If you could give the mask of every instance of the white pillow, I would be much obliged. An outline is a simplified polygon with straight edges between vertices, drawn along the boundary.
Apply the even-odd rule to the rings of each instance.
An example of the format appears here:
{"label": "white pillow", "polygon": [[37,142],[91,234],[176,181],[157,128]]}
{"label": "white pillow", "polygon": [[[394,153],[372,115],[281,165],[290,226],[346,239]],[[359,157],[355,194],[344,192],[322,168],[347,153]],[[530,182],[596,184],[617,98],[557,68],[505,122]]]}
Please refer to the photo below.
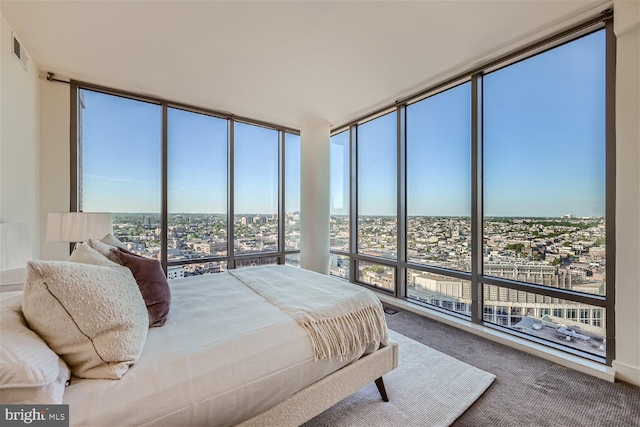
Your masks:
{"label": "white pillow", "polygon": [[62,403],[65,385],[70,376],[70,370],[64,361],[48,347],[46,343],[34,332],[28,328],[21,310],[21,295],[14,295],[8,298],[2,297],[0,311],[0,325],[1,329],[0,352],[0,402],[7,404],[58,404]]}
{"label": "white pillow", "polygon": [[118,239],[111,234],[107,233],[101,240],[100,238],[100,242],[114,247],[120,247],[126,250],[126,246]]}
{"label": "white pillow", "polygon": [[113,267],[121,265],[110,260],[106,257],[96,250],[92,248],[85,243],[82,243],[76,248],[67,260],[67,261],[72,262],[87,264],[106,266],[111,266]]}
{"label": "white pillow", "polygon": [[112,251],[115,247],[93,239],[89,239],[88,244],[91,248],[97,251],[102,255],[109,259],[111,261],[120,265],[122,265],[117,257]]}
{"label": "white pillow", "polygon": [[0,402],[7,404],[62,404],[65,388],[71,374],[70,370],[62,358],[58,357],[59,372],[55,380],[48,384],[35,387],[8,387],[0,389]]}
{"label": "white pillow", "polygon": [[28,265],[28,275],[23,296],[23,313],[29,325],[50,347],[66,361],[74,375],[85,378],[119,379],[139,357],[145,342],[149,324],[146,306],[132,273],[125,267],[100,266],[60,261],[30,261]]}

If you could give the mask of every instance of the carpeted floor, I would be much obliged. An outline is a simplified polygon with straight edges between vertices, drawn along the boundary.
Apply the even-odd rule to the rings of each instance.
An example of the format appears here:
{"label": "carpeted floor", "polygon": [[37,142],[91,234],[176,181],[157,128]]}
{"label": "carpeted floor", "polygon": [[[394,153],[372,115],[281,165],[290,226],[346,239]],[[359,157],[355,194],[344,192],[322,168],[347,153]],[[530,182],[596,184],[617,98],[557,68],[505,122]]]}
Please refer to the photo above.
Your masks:
{"label": "carpeted floor", "polygon": [[392,306],[399,313],[386,316],[389,328],[439,351],[497,376],[490,388],[452,425],[474,427],[523,426],[576,427],[582,426],[599,427],[627,427],[640,426],[640,388],[624,383],[610,383],[519,351],[444,324]]}
{"label": "carpeted floor", "polygon": [[388,336],[399,345],[399,367],[384,376],[385,389],[390,396],[395,396],[388,402],[383,402],[376,387],[372,382],[301,426],[303,427],[334,427],[338,426],[361,427],[386,426],[400,425],[404,427],[447,427],[468,408],[491,385],[495,376],[410,339],[391,330]]}

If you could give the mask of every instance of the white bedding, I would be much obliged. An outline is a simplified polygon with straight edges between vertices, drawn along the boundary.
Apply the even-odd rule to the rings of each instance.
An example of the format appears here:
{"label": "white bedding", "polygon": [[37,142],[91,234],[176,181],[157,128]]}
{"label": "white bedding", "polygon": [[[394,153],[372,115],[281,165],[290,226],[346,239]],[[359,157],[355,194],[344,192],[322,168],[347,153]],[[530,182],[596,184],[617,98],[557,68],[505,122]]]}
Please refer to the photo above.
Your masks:
{"label": "white bedding", "polygon": [[[119,380],[85,380],[74,378],[65,392],[64,403],[70,404],[70,422],[71,426],[182,425],[200,426],[233,425],[258,414],[291,396],[296,392],[360,357],[358,353],[344,361],[314,362],[311,344],[306,333],[294,320],[227,273],[171,280],[172,302],[170,315],[164,327],[150,329],[142,355],[136,364]],[[375,351],[378,345],[371,344],[364,353]]]}

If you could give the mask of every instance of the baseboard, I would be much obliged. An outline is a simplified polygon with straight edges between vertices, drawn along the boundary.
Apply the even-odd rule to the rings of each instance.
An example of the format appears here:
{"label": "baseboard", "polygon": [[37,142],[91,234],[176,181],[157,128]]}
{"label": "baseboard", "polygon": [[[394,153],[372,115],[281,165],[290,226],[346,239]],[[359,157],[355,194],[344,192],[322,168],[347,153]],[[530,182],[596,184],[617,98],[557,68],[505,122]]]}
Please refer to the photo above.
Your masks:
{"label": "baseboard", "polygon": [[629,380],[617,375],[614,368],[549,347],[481,325],[474,324],[468,321],[436,311],[408,301],[377,293],[380,300],[384,302],[424,316],[510,347],[575,370],[614,383],[616,378],[627,382],[634,383]]}
{"label": "baseboard", "polygon": [[638,386],[640,386],[640,368],[636,367],[617,361],[613,361],[613,367],[615,371],[615,378],[622,381]]}

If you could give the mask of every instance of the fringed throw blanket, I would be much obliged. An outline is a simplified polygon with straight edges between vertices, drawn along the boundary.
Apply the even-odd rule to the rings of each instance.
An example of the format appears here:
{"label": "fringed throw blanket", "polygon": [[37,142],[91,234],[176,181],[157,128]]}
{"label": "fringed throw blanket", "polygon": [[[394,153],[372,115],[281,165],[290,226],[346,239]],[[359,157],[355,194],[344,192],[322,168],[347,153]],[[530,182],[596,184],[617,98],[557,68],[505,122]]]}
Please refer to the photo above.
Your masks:
{"label": "fringed throw blanket", "polygon": [[373,292],[357,286],[342,283],[321,274],[293,267],[278,265],[229,270],[231,274],[268,301],[292,317],[307,333],[311,341],[314,352],[314,360],[329,360],[336,358],[343,360],[349,355],[357,351],[362,352],[372,343],[384,346],[388,344],[387,327],[382,305]]}

